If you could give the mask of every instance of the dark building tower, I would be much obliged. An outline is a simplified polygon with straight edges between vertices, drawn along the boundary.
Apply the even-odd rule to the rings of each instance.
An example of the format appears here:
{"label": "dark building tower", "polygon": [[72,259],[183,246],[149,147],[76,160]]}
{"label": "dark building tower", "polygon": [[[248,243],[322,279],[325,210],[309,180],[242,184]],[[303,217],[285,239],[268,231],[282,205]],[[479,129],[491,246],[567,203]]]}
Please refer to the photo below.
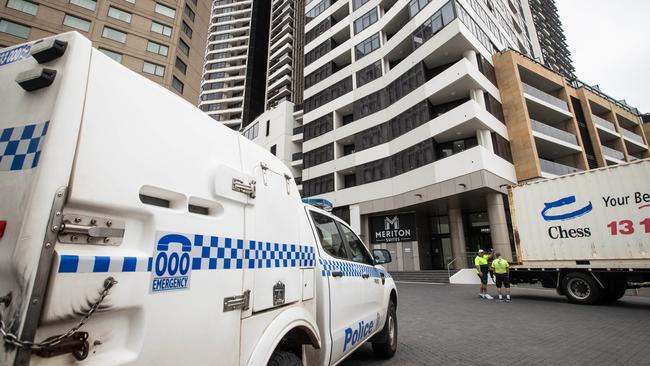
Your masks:
{"label": "dark building tower", "polygon": [[554,0],[528,0],[530,9],[539,44],[540,50],[543,57],[543,61],[546,65],[570,79],[574,78],[575,69],[572,63],[563,28],[561,23],[556,5]]}

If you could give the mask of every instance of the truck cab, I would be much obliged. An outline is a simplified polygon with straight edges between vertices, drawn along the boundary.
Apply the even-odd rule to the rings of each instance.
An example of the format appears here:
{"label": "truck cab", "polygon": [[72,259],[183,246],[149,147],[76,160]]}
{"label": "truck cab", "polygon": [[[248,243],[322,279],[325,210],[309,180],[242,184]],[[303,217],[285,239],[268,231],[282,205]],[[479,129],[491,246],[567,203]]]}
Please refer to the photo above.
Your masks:
{"label": "truck cab", "polygon": [[0,319],[1,331],[0,365],[63,365],[75,363],[94,365],[175,365],[180,363],[206,365],[336,365],[368,340],[380,357],[391,357],[397,348],[397,293],[394,282],[381,264],[391,260],[387,251],[369,251],[347,223],[322,210],[304,204],[289,169],[273,155],[208,116],[172,92],[127,69],[93,48],[87,39],[74,32],[0,50],[0,154]]}

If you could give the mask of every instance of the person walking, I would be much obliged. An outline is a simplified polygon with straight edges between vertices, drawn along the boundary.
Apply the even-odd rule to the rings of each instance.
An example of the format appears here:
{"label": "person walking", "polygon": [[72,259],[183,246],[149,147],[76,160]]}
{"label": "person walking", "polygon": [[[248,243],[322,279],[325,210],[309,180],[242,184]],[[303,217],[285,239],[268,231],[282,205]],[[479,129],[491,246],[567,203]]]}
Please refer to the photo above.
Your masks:
{"label": "person walking", "polygon": [[483,249],[479,249],[478,253],[474,260],[477,272],[481,282],[480,287],[479,297],[482,299],[492,299],[494,298],[487,293],[488,273],[490,269],[488,262],[490,257]]}
{"label": "person walking", "polygon": [[495,253],[496,259],[492,262],[491,266],[496,276],[496,281],[495,281],[497,289],[499,302],[503,302],[502,291],[502,286],[505,287],[506,297],[506,302],[511,302],[510,293],[510,289],[509,272],[510,266],[508,262],[501,257],[500,253]]}

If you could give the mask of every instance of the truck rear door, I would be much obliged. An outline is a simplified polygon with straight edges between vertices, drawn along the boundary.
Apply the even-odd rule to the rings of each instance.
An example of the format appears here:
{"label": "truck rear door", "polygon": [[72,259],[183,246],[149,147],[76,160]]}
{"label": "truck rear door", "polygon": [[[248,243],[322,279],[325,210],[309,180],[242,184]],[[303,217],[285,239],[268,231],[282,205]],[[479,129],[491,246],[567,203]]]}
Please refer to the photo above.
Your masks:
{"label": "truck rear door", "polygon": [[[77,34],[70,33],[56,36],[59,40],[68,42],[64,54],[60,57],[39,64],[29,53],[35,48],[33,43],[16,46],[0,50],[0,297],[4,299],[0,308],[0,315],[6,327],[5,331],[27,341],[34,340],[41,312],[46,303],[45,296],[54,253],[54,244],[51,226],[64,199],[69,182],[80,125],[91,50],[90,42]],[[31,71],[40,74],[41,68],[57,71],[52,85],[30,92],[23,89],[15,80],[20,73]],[[7,365],[29,363],[29,352],[22,352],[17,356],[16,347],[4,346],[4,339],[0,348],[0,364]]]}

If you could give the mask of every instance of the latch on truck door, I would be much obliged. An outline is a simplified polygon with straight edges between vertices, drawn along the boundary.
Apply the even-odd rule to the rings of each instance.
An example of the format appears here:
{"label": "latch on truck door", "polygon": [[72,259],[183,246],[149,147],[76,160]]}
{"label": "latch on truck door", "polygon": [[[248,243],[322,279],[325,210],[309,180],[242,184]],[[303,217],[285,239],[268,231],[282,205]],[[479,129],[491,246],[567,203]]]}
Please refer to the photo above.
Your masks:
{"label": "latch on truck door", "polygon": [[247,290],[241,295],[229,297],[224,297],[223,312],[226,312],[240,309],[245,311],[249,309],[250,297],[250,290]]}
{"label": "latch on truck door", "polygon": [[58,239],[61,243],[72,244],[84,244],[107,245],[115,246],[121,244],[125,233],[125,223],[121,221],[111,220],[111,219],[72,214],[65,214],[58,235]]}

